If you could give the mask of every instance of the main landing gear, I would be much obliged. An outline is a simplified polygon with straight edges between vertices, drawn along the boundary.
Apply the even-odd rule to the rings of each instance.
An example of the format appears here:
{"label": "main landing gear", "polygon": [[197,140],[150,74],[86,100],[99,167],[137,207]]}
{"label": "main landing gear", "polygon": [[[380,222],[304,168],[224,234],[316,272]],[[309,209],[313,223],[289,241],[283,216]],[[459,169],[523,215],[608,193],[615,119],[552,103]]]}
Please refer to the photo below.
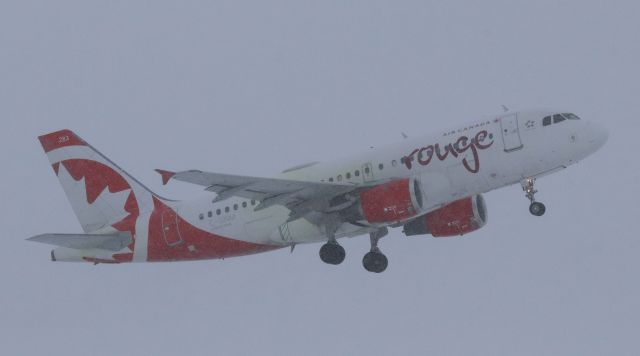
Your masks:
{"label": "main landing gear", "polygon": [[320,257],[322,261],[328,264],[337,265],[343,262],[346,256],[345,249],[340,245],[336,242],[335,238],[324,244],[319,251]]}
{"label": "main landing gear", "polygon": [[371,249],[363,258],[363,265],[366,270],[370,272],[376,273],[380,273],[386,270],[388,264],[388,260],[386,256],[382,253],[378,247],[378,243],[379,239],[380,239],[388,234],[388,229],[385,227],[370,233]]}
{"label": "main landing gear", "polygon": [[339,216],[331,215],[326,217],[325,226],[328,242],[324,244],[321,248],[319,252],[320,257],[322,261],[328,264],[335,265],[341,264],[344,260],[346,256],[345,249],[336,241],[335,234],[340,224]]}
{"label": "main landing gear", "polygon": [[[321,247],[319,253],[320,259],[327,264],[336,265],[341,264],[344,260],[346,256],[345,249],[336,241],[335,234],[341,222],[336,216],[327,216],[324,223],[326,231],[328,242]],[[386,270],[388,263],[387,257],[382,253],[378,247],[378,241],[388,234],[388,229],[384,227],[370,233],[371,249],[363,258],[363,266],[367,271],[375,273],[380,273]]]}
{"label": "main landing gear", "polygon": [[526,178],[522,183],[522,190],[526,193],[526,197],[530,200],[531,204],[530,203],[529,209],[530,213],[535,216],[541,216],[545,214],[546,208],[544,204],[536,201],[535,199],[535,195],[538,191],[534,189],[535,178]]}

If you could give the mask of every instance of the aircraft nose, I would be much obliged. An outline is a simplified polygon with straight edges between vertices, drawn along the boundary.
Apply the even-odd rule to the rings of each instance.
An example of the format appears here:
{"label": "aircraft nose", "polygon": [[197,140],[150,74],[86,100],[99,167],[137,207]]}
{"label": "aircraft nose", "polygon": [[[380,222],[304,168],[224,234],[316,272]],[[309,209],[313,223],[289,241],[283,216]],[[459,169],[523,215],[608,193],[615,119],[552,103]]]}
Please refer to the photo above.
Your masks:
{"label": "aircraft nose", "polygon": [[602,125],[598,123],[592,122],[588,122],[588,143],[594,151],[599,149],[605,145],[608,140],[609,136],[608,130]]}

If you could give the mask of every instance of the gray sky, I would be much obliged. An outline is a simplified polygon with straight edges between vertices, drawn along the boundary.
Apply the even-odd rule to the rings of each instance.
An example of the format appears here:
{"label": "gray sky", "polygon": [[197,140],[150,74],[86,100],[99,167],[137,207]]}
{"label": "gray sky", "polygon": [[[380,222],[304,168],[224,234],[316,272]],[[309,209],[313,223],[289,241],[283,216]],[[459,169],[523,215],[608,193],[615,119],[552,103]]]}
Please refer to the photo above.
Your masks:
{"label": "gray sky", "polygon": [[[0,5],[0,119],[4,127],[0,149],[2,167],[0,218],[4,231],[0,267],[0,348],[7,354],[63,354],[74,355],[265,354],[604,355],[635,355],[639,354],[640,292],[638,281],[640,242],[636,229],[640,175],[637,144],[640,83],[640,7],[636,1],[377,1],[172,1],[3,1]],[[26,237],[45,232],[78,232],[82,231],[35,137],[56,129],[71,128],[159,194],[182,200],[203,194],[199,188],[179,183],[163,187],[153,168],[190,169],[268,176],[290,166],[314,160],[328,160],[401,139],[400,133],[424,134],[499,112],[501,103],[515,110],[539,107],[566,108],[588,119],[604,122],[612,135],[605,149],[570,169],[539,181],[539,199],[547,204],[547,216],[533,218],[519,186],[486,194],[491,219],[487,227],[462,239],[407,238],[397,229],[380,242],[391,263],[385,274],[373,275],[363,269],[360,261],[369,248],[366,236],[344,241],[348,259],[339,267],[324,265],[318,258],[319,245],[298,246],[292,255],[286,250],[229,260],[166,264],[103,265],[50,263],[48,246],[23,241]]]}

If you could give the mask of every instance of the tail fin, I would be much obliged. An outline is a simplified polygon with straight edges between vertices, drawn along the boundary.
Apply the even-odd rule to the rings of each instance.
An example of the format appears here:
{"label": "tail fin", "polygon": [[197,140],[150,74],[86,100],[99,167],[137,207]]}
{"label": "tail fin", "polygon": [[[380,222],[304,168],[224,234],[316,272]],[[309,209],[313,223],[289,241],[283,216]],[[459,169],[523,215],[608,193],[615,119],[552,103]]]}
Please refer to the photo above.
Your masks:
{"label": "tail fin", "polygon": [[39,139],[66,194],[69,201],[83,228],[86,233],[94,232],[110,227],[120,231],[131,231],[134,227],[136,219],[141,212],[150,211],[153,207],[153,197],[156,195],[136,180],[70,130],[62,130],[41,136]]}

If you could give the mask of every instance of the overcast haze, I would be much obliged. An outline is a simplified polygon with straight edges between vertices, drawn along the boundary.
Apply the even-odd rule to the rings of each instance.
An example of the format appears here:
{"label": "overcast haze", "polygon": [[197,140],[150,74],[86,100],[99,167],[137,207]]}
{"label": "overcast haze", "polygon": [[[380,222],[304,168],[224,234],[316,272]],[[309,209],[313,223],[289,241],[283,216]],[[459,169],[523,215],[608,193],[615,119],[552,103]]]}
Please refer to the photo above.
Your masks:
{"label": "overcast haze", "polygon": [[[323,355],[329,354],[534,355],[640,355],[638,200],[640,177],[637,142],[640,116],[640,5],[635,1],[314,1],[74,1],[4,1],[0,3],[0,156],[2,165],[0,219],[4,230],[0,267],[0,348],[2,354],[133,355],[206,354]],[[401,131],[415,137],[499,113],[503,104],[514,110],[542,107],[561,108],[606,125],[612,137],[601,151],[565,171],[538,181],[538,198],[548,206],[544,218],[532,217],[519,185],[486,194],[490,221],[486,227],[463,238],[406,237],[396,228],[380,244],[389,259],[389,269],[378,276],[365,271],[360,261],[369,248],[368,237],[341,240],[348,254],[341,266],[324,265],[317,256],[320,243],[235,259],[183,263],[105,265],[50,263],[49,246],[25,241],[30,236],[47,232],[82,232],[38,142],[37,135],[69,127],[159,194],[181,200],[205,194],[200,188],[177,182],[164,187],[154,169],[194,169],[269,177],[293,165],[316,160],[326,161],[402,139]]]}

